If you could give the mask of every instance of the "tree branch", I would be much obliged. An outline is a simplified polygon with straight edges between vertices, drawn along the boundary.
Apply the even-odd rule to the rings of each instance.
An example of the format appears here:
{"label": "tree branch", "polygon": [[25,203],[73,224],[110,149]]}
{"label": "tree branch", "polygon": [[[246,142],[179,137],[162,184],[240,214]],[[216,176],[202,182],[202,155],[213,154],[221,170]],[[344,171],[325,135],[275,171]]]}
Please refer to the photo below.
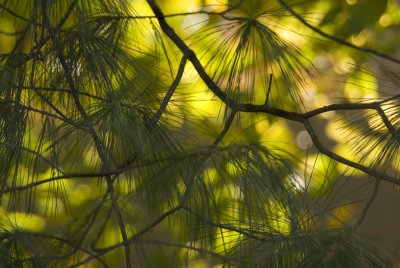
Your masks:
{"label": "tree branch", "polygon": [[[270,106],[266,103],[262,105],[257,105],[246,103],[238,103],[229,97],[213,80],[207,73],[202,65],[196,55],[175,32],[166,21],[162,12],[154,0],[147,0],[148,3],[156,16],[163,31],[175,44],[183,53],[188,53],[188,58],[192,63],[200,77],[215,95],[230,108],[234,111],[249,112],[257,112],[270,114],[293,121],[299,122],[303,124],[310,135],[316,147],[324,154],[339,162],[360,170],[370,175],[396,184],[400,184],[400,180],[349,160],[334,153],[323,146],[318,139],[307,118],[329,111],[344,110],[372,109],[377,110],[377,106],[385,101],[369,103],[339,104],[335,104],[316,109],[312,111],[304,113],[289,112],[282,109],[274,108]],[[278,1],[285,3],[282,0]]]}
{"label": "tree branch", "polygon": [[53,168],[60,172],[62,174],[64,174],[64,172],[60,167],[56,165],[41,154],[40,153],[33,150],[20,145],[11,144],[7,142],[2,142],[0,145],[4,145],[3,146],[15,148],[20,150],[25,151],[35,156],[40,159],[44,162],[51,166]]}
{"label": "tree branch", "polygon": [[380,57],[398,64],[400,64],[400,60],[381,52],[379,52],[370,48],[364,47],[360,47],[341,39],[323,32],[323,31],[307,22],[301,15],[296,12],[283,0],[278,0],[279,3],[292,15],[297,19],[304,25],[321,36],[333,41],[339,44],[364,52]]}
{"label": "tree branch", "polygon": [[360,226],[365,219],[368,212],[371,206],[375,200],[378,194],[379,187],[382,181],[378,179],[375,179],[375,181],[372,193],[365,206],[361,213],[361,215],[359,218],[355,227],[356,227]]}
{"label": "tree branch", "polygon": [[181,79],[184,72],[185,67],[188,55],[184,54],[179,65],[178,71],[174,80],[166,94],[159,108],[151,120],[150,125],[153,128],[161,117],[167,107],[168,104],[178,85]]}
{"label": "tree branch", "polygon": [[340,156],[323,146],[316,135],[311,125],[307,119],[304,119],[303,123],[312,140],[314,144],[320,152],[339,162],[347,165],[357,169],[364,172],[365,173],[377,178],[382,179],[400,186],[400,180],[398,179],[377,171],[373,169],[367,167],[363,165],[349,160],[341,156]]}
{"label": "tree branch", "polygon": [[206,254],[220,259],[224,261],[224,263],[230,263],[231,261],[230,259],[222,255],[210,250],[207,250],[203,248],[199,248],[197,247],[184,244],[168,242],[164,241],[152,240],[139,240],[135,242],[138,243],[147,243],[161,245],[175,247],[182,248],[199,252],[200,253]]}

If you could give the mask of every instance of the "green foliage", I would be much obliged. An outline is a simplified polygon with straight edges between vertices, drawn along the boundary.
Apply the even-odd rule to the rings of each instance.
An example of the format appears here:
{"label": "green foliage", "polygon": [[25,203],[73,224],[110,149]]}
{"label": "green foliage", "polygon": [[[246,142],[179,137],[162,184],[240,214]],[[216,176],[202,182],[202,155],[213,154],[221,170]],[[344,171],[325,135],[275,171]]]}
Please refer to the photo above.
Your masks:
{"label": "green foliage", "polygon": [[[0,267],[224,267],[389,267],[397,260],[390,255],[392,248],[360,230],[382,180],[398,185],[399,157],[399,103],[397,94],[377,89],[371,97],[363,80],[356,75],[364,72],[374,79],[386,79],[364,70],[370,54],[393,64],[400,64],[398,59],[368,47],[361,47],[350,42],[368,44],[367,36],[376,34],[384,28],[391,33],[395,32],[387,23],[400,23],[387,10],[400,10],[393,1],[252,1],[200,1],[201,5],[186,6],[172,1],[78,0],[13,1],[1,0],[0,8]],[[354,171],[362,173],[366,182],[373,179],[372,193],[361,201],[348,199],[351,193],[363,187],[350,188],[348,182],[359,177]],[[335,122],[339,119],[339,138],[321,127]],[[319,82],[325,78],[317,69],[335,74],[330,83]],[[349,98],[335,105],[328,97],[335,94]],[[348,80],[346,88],[333,88],[340,76]],[[343,70],[343,58],[352,60],[353,70]],[[309,15],[316,11],[321,13],[317,23],[309,22]],[[352,99],[345,94],[359,94],[361,99]],[[162,13],[173,6],[177,13]],[[323,44],[316,36],[331,40]],[[190,21],[191,28],[181,28]],[[296,135],[296,141],[286,142]]]}

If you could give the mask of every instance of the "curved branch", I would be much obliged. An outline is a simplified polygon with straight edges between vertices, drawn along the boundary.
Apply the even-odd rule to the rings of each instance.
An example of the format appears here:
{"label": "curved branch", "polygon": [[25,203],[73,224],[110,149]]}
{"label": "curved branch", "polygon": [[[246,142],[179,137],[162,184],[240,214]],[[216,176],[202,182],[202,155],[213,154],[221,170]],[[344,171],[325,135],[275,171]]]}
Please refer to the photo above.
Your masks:
{"label": "curved branch", "polygon": [[370,197],[367,202],[366,206],[364,208],[361,213],[361,215],[358,220],[355,227],[357,227],[361,225],[365,219],[371,206],[375,200],[378,194],[379,187],[381,183],[381,180],[375,179],[373,190]]}
{"label": "curved branch", "polygon": [[169,25],[166,21],[164,15],[156,3],[152,0],[147,0],[147,1],[157,18],[162,29],[167,36],[171,39],[180,50],[184,54],[188,55],[188,58],[192,63],[197,72],[202,79],[206,84],[220,100],[224,102],[229,108],[236,110],[236,102],[224,93],[215,82],[211,79],[202,66],[199,60],[193,51],[186,44],[175,32]]}
{"label": "curved branch", "polygon": [[[161,215],[154,221],[146,227],[132,236],[128,239],[128,243],[132,243],[133,242],[141,236],[151,230],[165,219],[169,217],[171,215],[182,209],[182,207],[178,206],[173,208]],[[88,262],[95,258],[94,256],[98,257],[103,255],[110,251],[111,251],[120,247],[124,245],[124,241],[123,243],[118,243],[114,245],[104,248],[98,249],[94,248],[91,250],[99,252],[93,256],[91,256],[84,260],[70,267],[79,267],[79,266]]]}
{"label": "curved branch", "polygon": [[[227,95],[213,80],[207,73],[202,65],[196,55],[175,32],[166,21],[162,12],[154,0],[147,0],[148,3],[156,16],[163,31],[175,44],[183,53],[188,53],[188,58],[192,63],[201,78],[214,94],[232,110],[238,112],[256,112],[265,113],[301,123],[303,124],[310,135],[315,145],[320,151],[322,153],[339,162],[362,171],[367,174],[396,184],[400,184],[400,180],[367,167],[363,165],[349,160],[336,154],[323,146],[320,142],[307,118],[309,118],[328,111],[345,110],[373,109],[379,111],[379,107],[378,106],[389,99],[378,102],[366,103],[334,104],[303,113],[292,112],[272,107],[266,103],[262,105],[256,105],[248,103],[238,103]],[[396,97],[396,96],[389,98],[392,99]]]}
{"label": "curved branch", "polygon": [[55,169],[62,174],[64,174],[64,172],[60,167],[56,165],[51,161],[49,160],[44,156],[38,152],[20,145],[11,144],[7,142],[2,142],[0,145],[4,145],[3,146],[15,148],[20,150],[25,151],[33,155],[34,155],[40,159],[44,162],[51,166],[51,167]]}
{"label": "curved branch", "polygon": [[150,126],[154,128],[155,125],[161,117],[167,107],[168,104],[180,81],[182,77],[185,67],[188,55],[184,54],[179,65],[178,71],[174,80],[166,94],[159,108],[152,119],[151,118]]}
{"label": "curved branch", "polygon": [[[71,257],[77,250],[81,251],[85,253],[94,259],[95,259],[100,263],[101,263],[103,267],[109,267],[104,260],[103,260],[90,251],[66,239],[59,237],[51,235],[45,234],[35,233],[24,231],[23,234],[45,238],[47,239],[56,240],[73,248],[74,249],[70,252],[62,256],[56,257],[58,259],[66,259]],[[29,259],[35,260],[33,259],[41,258],[39,257],[33,257]],[[48,256],[45,257],[48,258]]]}
{"label": "curved branch", "polygon": [[55,176],[38,181],[28,184],[20,186],[12,187],[13,188],[10,187],[4,190],[0,191],[0,195],[2,194],[19,191],[28,190],[33,187],[34,187],[47,183],[53,182],[59,180],[77,178],[99,178],[113,175],[122,172],[119,170],[115,170],[115,171],[99,173],[67,173],[63,174],[65,175]]}
{"label": "curved branch", "polygon": [[355,45],[351,43],[336,37],[328,34],[316,27],[307,22],[301,15],[296,12],[283,0],[278,0],[279,3],[292,15],[297,19],[304,25],[321,36],[331,40],[337,43],[354,49],[360,51],[375,55],[376,56],[380,57],[398,64],[400,64],[400,59],[395,58],[388,55],[384,53],[365,47],[360,47]]}
{"label": "curved branch", "polygon": [[365,173],[377,178],[382,179],[400,186],[400,180],[388,175],[367,167],[363,165],[347,159],[331,151],[324,146],[322,144],[319,140],[314,131],[311,125],[307,119],[304,119],[303,123],[312,140],[314,144],[320,152],[339,162],[347,165],[357,169],[364,172]]}

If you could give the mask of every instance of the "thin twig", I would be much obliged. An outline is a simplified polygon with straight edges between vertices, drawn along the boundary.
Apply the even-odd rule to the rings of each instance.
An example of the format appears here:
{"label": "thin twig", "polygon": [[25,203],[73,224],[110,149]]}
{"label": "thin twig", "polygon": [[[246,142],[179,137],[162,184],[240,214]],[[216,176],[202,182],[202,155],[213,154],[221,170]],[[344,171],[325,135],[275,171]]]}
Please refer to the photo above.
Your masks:
{"label": "thin twig", "polygon": [[174,243],[165,241],[153,240],[137,240],[136,243],[147,243],[161,245],[175,247],[182,248],[199,252],[200,253],[210,255],[210,256],[218,258],[222,260],[226,263],[230,263],[231,261],[230,259],[224,256],[213,251],[202,248],[200,248],[193,246],[188,245],[179,243]]}
{"label": "thin twig", "polygon": [[283,0],[278,0],[281,5],[292,15],[297,19],[304,25],[310,29],[318,34],[339,44],[361,51],[386,59],[395,63],[400,64],[400,60],[396,58],[390,56],[384,53],[365,47],[360,47],[339,38],[326,33],[314,26],[307,22],[301,15],[296,12]]}
{"label": "thin twig", "polygon": [[375,179],[375,181],[373,189],[371,196],[368,200],[368,201],[363,210],[361,213],[361,215],[358,220],[356,226],[360,226],[366,217],[367,214],[371,206],[375,200],[378,194],[379,187],[382,181],[378,179]]}
{"label": "thin twig", "polygon": [[201,219],[202,221],[210,225],[211,226],[228,230],[233,231],[244,236],[258,241],[264,242],[267,240],[262,237],[256,236],[253,234],[248,232],[243,229],[239,229],[230,225],[223,224],[214,222],[208,219],[203,217],[203,216],[198,214],[191,209],[187,207],[183,206],[182,208],[187,211],[191,214],[197,218]]}
{"label": "thin twig", "polygon": [[269,80],[268,87],[266,95],[266,99],[264,105],[267,106],[268,106],[269,98],[272,85],[273,74],[271,73],[269,76]]}
{"label": "thin twig", "polygon": [[[151,230],[165,219],[182,209],[182,207],[178,206],[169,210],[161,215],[154,221],[150,224],[138,232],[128,239],[128,242],[131,243],[133,242],[140,237]],[[117,243],[117,244],[104,248],[96,249],[98,248],[94,248],[91,250],[99,252],[94,256],[98,257],[107,253],[124,245],[124,243]],[[73,267],[77,267],[90,261],[95,257],[91,256],[86,259],[74,265]]]}
{"label": "thin twig", "polygon": [[211,154],[226,135],[228,132],[232,124],[235,117],[236,113],[235,111],[232,111],[226,121],[223,129],[221,132],[210,146],[208,150],[207,149],[208,153],[199,160],[199,164],[195,167],[193,168],[192,172],[189,176],[185,191],[182,197],[179,202],[181,205],[185,205],[189,197],[196,178],[198,171],[204,164]]}
{"label": "thin twig", "polygon": [[[38,233],[33,233],[25,231],[21,233],[25,234],[38,237],[55,240],[62,242],[64,244],[68,245],[74,249],[70,252],[62,256],[58,256],[55,258],[60,259],[67,259],[73,255],[77,250],[81,251],[92,257],[102,264],[103,267],[109,267],[105,262],[105,261],[100,258],[90,251],[66,239],[59,237],[51,235]],[[41,257],[33,257],[30,259],[36,259]],[[47,259],[50,256],[46,256]]]}
{"label": "thin twig", "polygon": [[7,147],[10,147],[15,148],[20,150],[25,151],[35,156],[40,159],[44,162],[51,166],[51,167],[55,169],[62,174],[64,174],[64,172],[60,167],[56,165],[51,161],[49,160],[44,156],[38,152],[33,150],[29,148],[27,148],[21,145],[11,144],[7,142],[1,142],[0,145]]}
{"label": "thin twig", "polygon": [[181,79],[184,72],[185,67],[187,59],[187,55],[185,54],[184,54],[179,65],[179,67],[175,78],[165,96],[159,108],[151,120],[150,125],[150,127],[154,127],[161,117],[167,107],[167,106],[177,87]]}
{"label": "thin twig", "polygon": [[303,122],[303,123],[312,140],[314,144],[320,152],[324,154],[337,161],[357,169],[361,171],[374,177],[388,181],[397,185],[400,185],[400,180],[398,179],[388,175],[367,167],[363,165],[347,159],[341,156],[340,156],[326,148],[326,147],[322,145],[314,131],[311,125],[306,118]]}
{"label": "thin twig", "polygon": [[21,191],[25,190],[29,190],[30,188],[38,186],[47,183],[53,182],[59,180],[69,179],[76,178],[99,178],[113,175],[122,172],[119,170],[115,170],[115,171],[95,173],[90,172],[88,173],[66,173],[63,175],[57,176],[53,176],[49,178],[44,179],[28,184],[20,186],[10,187],[4,190],[0,191],[0,194],[2,194]]}

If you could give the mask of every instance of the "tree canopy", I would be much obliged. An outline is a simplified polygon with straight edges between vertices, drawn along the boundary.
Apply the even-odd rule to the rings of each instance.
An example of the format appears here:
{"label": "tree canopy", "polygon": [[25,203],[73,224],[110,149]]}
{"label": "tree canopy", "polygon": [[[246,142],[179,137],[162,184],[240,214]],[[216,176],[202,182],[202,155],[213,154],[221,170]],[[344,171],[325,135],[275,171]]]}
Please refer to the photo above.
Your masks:
{"label": "tree canopy", "polygon": [[295,0],[199,0],[195,1],[149,0],[0,0],[0,267],[394,267],[400,260],[396,255],[398,244],[376,237],[376,233],[364,228],[384,186],[394,192],[400,184],[400,119],[399,76],[396,72],[400,61],[398,54],[400,15],[400,4],[394,0],[299,1]]}

